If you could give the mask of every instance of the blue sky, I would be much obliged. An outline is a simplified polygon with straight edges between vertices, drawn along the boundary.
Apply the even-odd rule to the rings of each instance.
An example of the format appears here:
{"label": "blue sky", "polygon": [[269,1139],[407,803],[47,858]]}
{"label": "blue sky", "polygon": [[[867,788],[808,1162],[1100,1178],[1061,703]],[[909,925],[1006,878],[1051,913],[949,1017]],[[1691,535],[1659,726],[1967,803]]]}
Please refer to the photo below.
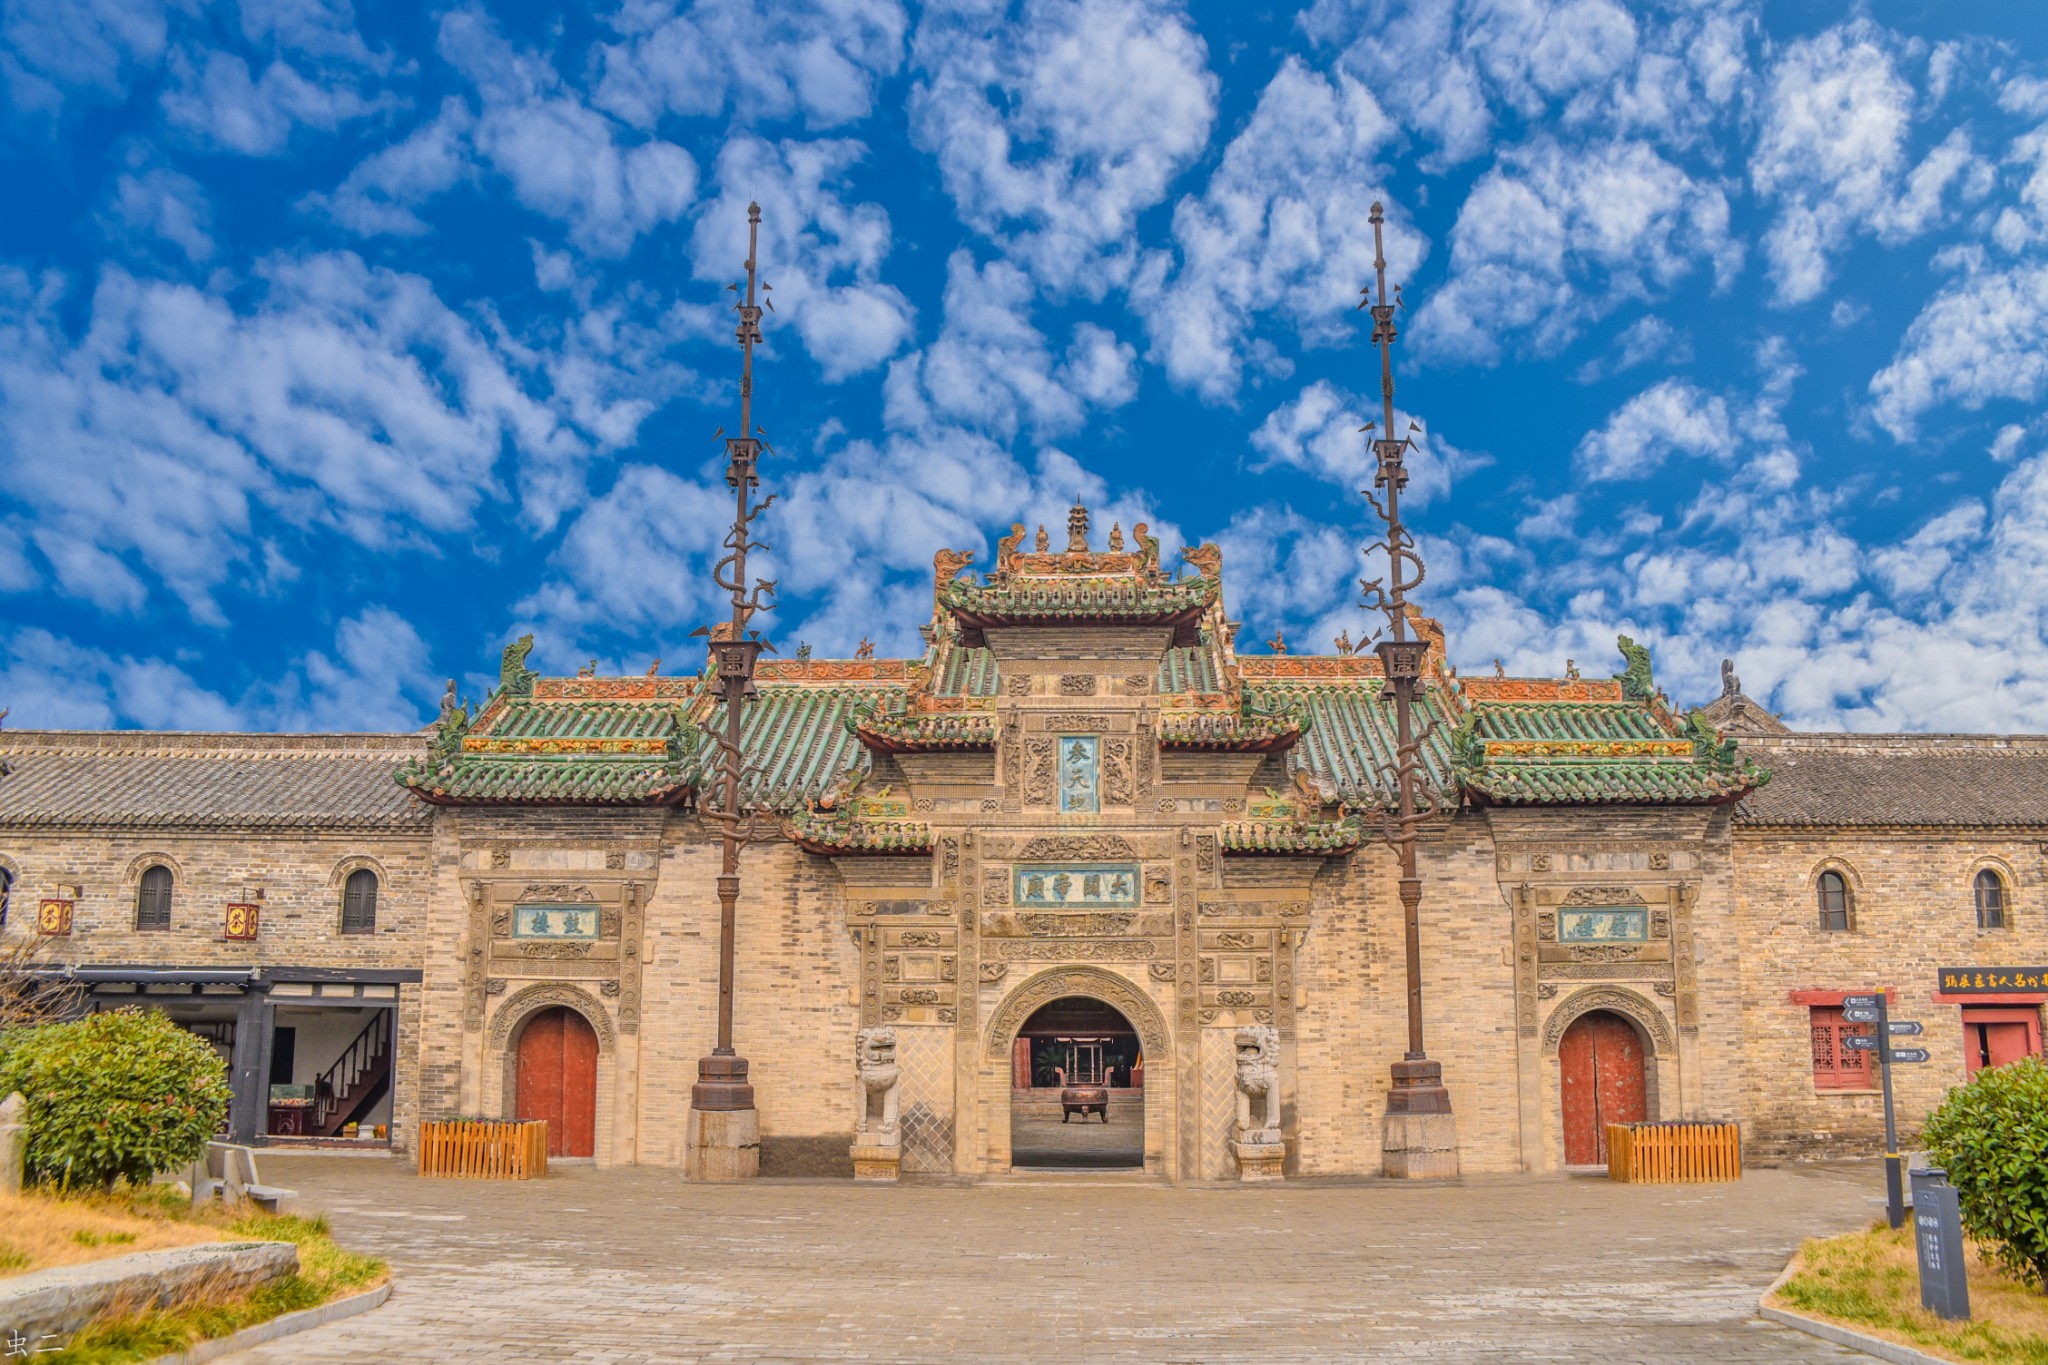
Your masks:
{"label": "blue sky", "polygon": [[422,723],[449,675],[480,694],[506,638],[531,628],[545,669],[695,670],[727,503],[713,431],[736,418],[737,361],[724,287],[740,273],[748,198],[764,205],[763,273],[776,286],[759,386],[781,648],[914,650],[937,545],[988,550],[1013,519],[1059,525],[1076,495],[1106,524],[1149,520],[1169,545],[1216,539],[1248,649],[1282,629],[1297,653],[1358,626],[1359,545],[1373,534],[1362,437],[1376,372],[1352,307],[1371,270],[1370,201],[1386,200],[1394,273],[1407,289],[1400,404],[1426,425],[1410,504],[1431,572],[1421,596],[1465,669],[1612,672],[1618,630],[1649,640],[1673,697],[1704,702],[1733,654],[1747,690],[1802,726],[1933,730],[2048,728],[2048,67],[2048,23],[2035,4],[1319,0],[1309,7],[1109,0],[901,5],[892,0],[626,0],[580,9],[299,0],[0,0],[0,698],[14,726],[385,729]]}

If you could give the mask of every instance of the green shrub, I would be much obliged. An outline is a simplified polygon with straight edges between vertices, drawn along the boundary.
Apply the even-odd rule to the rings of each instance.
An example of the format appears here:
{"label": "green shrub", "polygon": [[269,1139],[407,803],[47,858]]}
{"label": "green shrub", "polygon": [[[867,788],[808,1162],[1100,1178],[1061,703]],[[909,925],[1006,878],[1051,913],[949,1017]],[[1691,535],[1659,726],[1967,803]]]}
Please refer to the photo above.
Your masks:
{"label": "green shrub", "polygon": [[12,1030],[0,1037],[0,1096],[18,1089],[27,1098],[27,1172],[30,1179],[67,1185],[112,1187],[122,1177],[135,1184],[200,1157],[222,1121],[231,1098],[223,1064],[211,1045],[156,1012],[125,1008],[64,1023]]}
{"label": "green shrub", "polygon": [[1947,1171],[1949,1182],[1958,1189],[1965,1227],[2009,1274],[2048,1293],[2048,1060],[2029,1058],[1981,1071],[1969,1084],[1956,1088],[1926,1124],[1922,1136],[1933,1162]]}

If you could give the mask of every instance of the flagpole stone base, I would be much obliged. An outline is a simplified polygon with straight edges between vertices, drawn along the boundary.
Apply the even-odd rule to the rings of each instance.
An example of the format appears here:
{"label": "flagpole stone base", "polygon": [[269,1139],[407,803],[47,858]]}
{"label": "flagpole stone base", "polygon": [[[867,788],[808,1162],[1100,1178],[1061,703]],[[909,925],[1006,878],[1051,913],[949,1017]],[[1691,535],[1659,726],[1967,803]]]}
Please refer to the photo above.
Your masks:
{"label": "flagpole stone base", "polygon": [[759,1175],[759,1122],[757,1109],[729,1110],[692,1110],[688,1111],[684,1167],[685,1179],[700,1182],[729,1182],[752,1179]]}
{"label": "flagpole stone base", "polygon": [[1442,1083],[1440,1064],[1413,1054],[1392,1065],[1393,1083],[1389,1092],[1383,1132],[1383,1174],[1388,1178],[1423,1179],[1456,1177],[1459,1172],[1457,1127],[1447,1090]]}

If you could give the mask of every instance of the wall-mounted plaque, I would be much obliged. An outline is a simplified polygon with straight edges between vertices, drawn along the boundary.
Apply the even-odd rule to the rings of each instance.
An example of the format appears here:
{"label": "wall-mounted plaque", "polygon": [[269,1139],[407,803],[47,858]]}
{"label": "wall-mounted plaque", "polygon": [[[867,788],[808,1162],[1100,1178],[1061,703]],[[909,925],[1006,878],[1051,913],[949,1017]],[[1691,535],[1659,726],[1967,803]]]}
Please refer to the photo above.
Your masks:
{"label": "wall-mounted plaque", "polygon": [[1139,905],[1140,887],[1139,866],[1135,863],[1075,863],[1071,864],[1019,864],[1014,871],[1013,899],[1017,909],[1090,909],[1132,907]]}
{"label": "wall-mounted plaque", "polygon": [[1969,966],[1940,968],[1937,989],[1945,994],[1987,994],[2018,991],[2035,991],[2048,990],[2048,966]]}
{"label": "wall-mounted plaque", "polygon": [[517,905],[512,914],[513,938],[518,939],[543,940],[595,940],[600,936],[600,910],[595,904],[531,903]]}
{"label": "wall-mounted plaque", "polygon": [[252,903],[228,903],[225,907],[223,926],[224,937],[232,940],[251,941],[257,938],[260,918],[260,905]]}
{"label": "wall-mounted plaque", "polygon": [[1058,809],[1062,814],[1099,812],[1099,738],[1094,736],[1060,736],[1057,742]]}
{"label": "wall-mounted plaque", "polygon": [[1590,944],[1647,941],[1649,936],[1648,909],[1642,906],[1619,906],[1615,907],[1583,907],[1565,908],[1558,911],[1558,942],[1570,944]]}
{"label": "wall-mounted plaque", "polygon": [[49,898],[40,901],[36,923],[38,933],[47,936],[64,936],[71,933],[74,907],[74,902],[69,899]]}

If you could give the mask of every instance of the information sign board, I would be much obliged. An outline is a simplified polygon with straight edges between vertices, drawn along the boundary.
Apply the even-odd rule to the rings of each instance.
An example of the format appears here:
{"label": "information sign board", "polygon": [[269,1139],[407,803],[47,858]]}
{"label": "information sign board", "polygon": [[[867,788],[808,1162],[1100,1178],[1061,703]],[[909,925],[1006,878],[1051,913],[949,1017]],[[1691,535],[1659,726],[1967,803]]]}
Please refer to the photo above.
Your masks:
{"label": "information sign board", "polygon": [[1930,1168],[1912,1172],[1915,1237],[1923,1306],[1946,1320],[1968,1320],[1970,1313],[1958,1192],[1947,1183],[1944,1170]]}

